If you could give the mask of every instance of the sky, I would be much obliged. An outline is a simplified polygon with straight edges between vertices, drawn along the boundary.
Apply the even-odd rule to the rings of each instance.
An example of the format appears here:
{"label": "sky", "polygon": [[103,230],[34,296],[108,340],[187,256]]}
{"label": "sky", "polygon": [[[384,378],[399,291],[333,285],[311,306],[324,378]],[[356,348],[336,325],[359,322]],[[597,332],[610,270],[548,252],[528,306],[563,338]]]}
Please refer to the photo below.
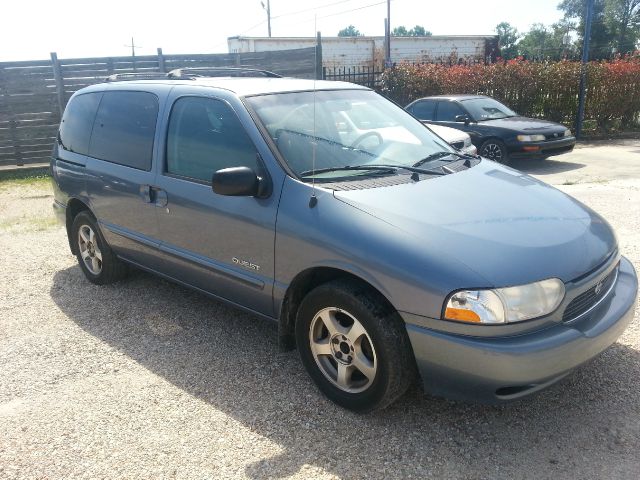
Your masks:
{"label": "sky", "polygon": [[[0,35],[0,61],[47,59],[53,51],[61,58],[129,55],[132,36],[136,45],[136,55],[154,55],[158,46],[167,54],[196,53],[228,53],[227,37],[238,35],[251,36],[267,36],[267,14],[260,3],[268,0],[154,0],[106,0],[8,0],[2,5],[3,19]],[[496,24],[506,20],[521,31],[526,31],[534,23],[552,24],[563,15],[557,9],[558,0],[391,0],[391,28],[402,25],[409,29],[419,23],[435,35],[493,34]],[[335,36],[340,29],[352,24],[362,33],[368,35],[383,35],[386,10],[386,0],[271,0],[272,36],[314,36],[317,30],[325,36]]]}

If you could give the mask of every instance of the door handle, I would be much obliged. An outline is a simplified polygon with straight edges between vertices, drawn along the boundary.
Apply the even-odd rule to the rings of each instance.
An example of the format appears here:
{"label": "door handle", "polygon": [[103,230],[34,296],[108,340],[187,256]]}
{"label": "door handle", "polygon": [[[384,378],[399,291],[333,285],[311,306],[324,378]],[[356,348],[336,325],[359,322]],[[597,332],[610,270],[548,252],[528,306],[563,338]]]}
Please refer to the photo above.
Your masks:
{"label": "door handle", "polygon": [[140,185],[140,195],[144,202],[152,204],[159,207],[165,207],[168,203],[168,196],[166,192],[161,188],[149,185]]}
{"label": "door handle", "polygon": [[145,203],[152,203],[152,187],[149,185],[140,185],[140,188],[139,193],[141,197]]}
{"label": "door handle", "polygon": [[153,192],[154,202],[157,207],[166,207],[168,203],[168,196],[166,191],[157,187],[151,187]]}

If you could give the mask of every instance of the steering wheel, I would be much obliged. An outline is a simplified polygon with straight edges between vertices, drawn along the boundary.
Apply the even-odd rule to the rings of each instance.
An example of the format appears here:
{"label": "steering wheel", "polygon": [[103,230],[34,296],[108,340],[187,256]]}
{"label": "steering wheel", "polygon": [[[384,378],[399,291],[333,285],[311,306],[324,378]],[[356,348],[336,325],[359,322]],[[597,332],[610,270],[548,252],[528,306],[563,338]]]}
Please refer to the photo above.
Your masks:
{"label": "steering wheel", "polygon": [[378,146],[383,145],[384,141],[382,137],[378,132],[374,131],[370,131],[363,134],[356,138],[352,144],[351,143],[351,148],[357,148],[359,144],[363,142],[366,139],[370,137],[376,137],[378,141]]}

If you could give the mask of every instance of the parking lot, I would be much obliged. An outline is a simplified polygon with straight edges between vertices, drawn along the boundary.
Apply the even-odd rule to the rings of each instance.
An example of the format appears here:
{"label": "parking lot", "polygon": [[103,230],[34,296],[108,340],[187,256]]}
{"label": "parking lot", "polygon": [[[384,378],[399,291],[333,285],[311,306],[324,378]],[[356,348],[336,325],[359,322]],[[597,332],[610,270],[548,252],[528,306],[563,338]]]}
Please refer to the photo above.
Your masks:
{"label": "parking lot", "polygon": [[[64,230],[53,221],[51,189],[46,181],[0,182],[0,478],[300,478],[448,478],[481,479],[640,478],[640,320],[638,316],[618,342],[603,355],[540,394],[509,405],[496,407],[458,403],[422,395],[416,388],[385,411],[358,416],[341,409],[322,397],[305,373],[296,352],[278,353],[276,326],[144,273],[136,273],[122,283],[102,288],[87,283],[69,250]],[[640,271],[640,140],[618,140],[582,145],[570,154],[545,161],[518,162],[513,166],[556,186],[602,214],[616,228],[621,250]]]}

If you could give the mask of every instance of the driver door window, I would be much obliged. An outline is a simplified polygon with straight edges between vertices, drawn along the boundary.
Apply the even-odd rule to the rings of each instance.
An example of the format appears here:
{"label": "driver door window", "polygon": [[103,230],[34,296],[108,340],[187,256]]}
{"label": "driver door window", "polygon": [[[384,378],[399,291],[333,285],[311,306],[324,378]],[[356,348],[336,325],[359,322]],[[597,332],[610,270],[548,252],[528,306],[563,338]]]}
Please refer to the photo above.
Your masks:
{"label": "driver door window", "polygon": [[462,115],[465,113],[460,106],[453,102],[447,101],[443,101],[439,103],[437,111],[437,121],[442,122],[456,122],[455,117],[458,115]]}
{"label": "driver door window", "polygon": [[201,97],[184,97],[177,100],[173,107],[169,123],[166,154],[166,173],[173,175],[206,182],[210,182],[214,172],[224,168],[244,166],[257,170],[257,151],[234,112],[227,104],[219,100]]}

